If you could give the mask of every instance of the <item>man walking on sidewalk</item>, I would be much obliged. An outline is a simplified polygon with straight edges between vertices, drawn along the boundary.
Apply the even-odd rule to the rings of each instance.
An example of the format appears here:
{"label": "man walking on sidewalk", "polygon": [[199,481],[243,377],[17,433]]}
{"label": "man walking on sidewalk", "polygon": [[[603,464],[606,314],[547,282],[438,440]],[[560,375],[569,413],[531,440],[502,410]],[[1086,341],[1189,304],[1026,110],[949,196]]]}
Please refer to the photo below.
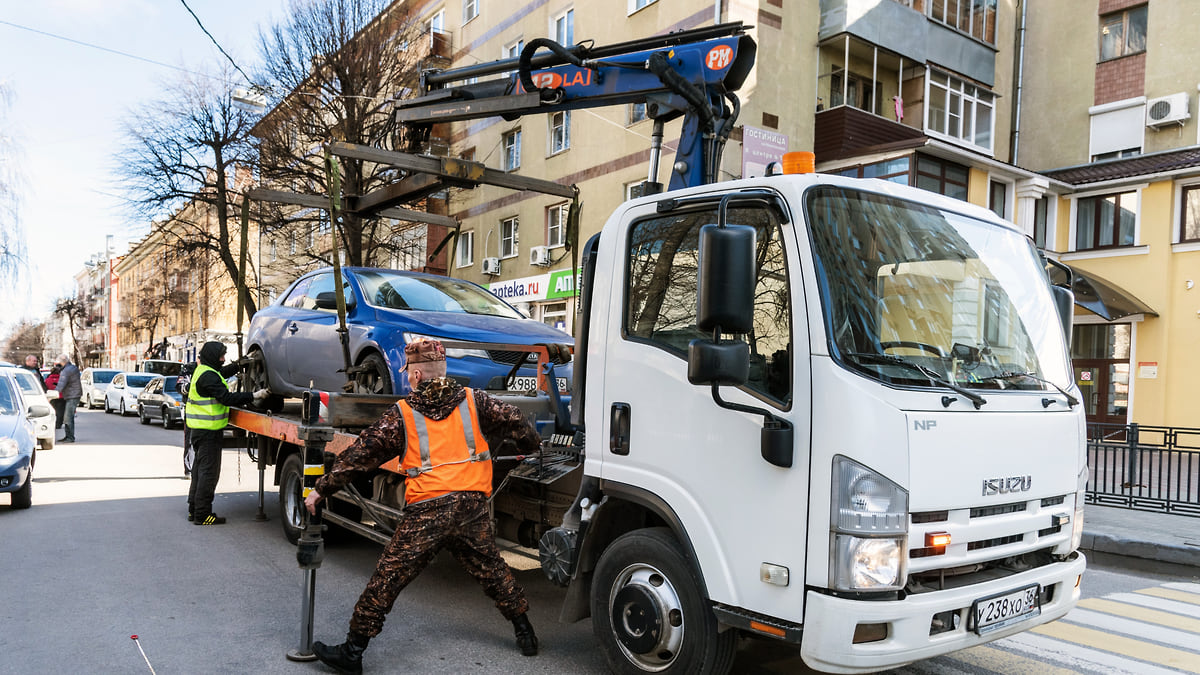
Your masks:
{"label": "man walking on sidewalk", "polygon": [[72,363],[69,356],[64,353],[57,356],[56,363],[61,366],[58,382],[56,386],[60,399],[64,400],[63,409],[63,417],[64,437],[59,443],[75,443],[75,413],[82,395],[82,388],[79,369]]}
{"label": "man walking on sidewalk", "polygon": [[213,514],[212,505],[220,472],[223,437],[231,406],[243,407],[267,397],[268,390],[264,389],[251,393],[230,392],[224,379],[238,372],[238,364],[223,365],[227,347],[223,343],[213,341],[205,343],[200,350],[199,363],[192,376],[185,412],[186,421],[195,453],[188,499],[188,519],[196,525],[216,525],[226,523],[226,518]]}
{"label": "man walking on sidewalk", "polygon": [[361,659],[370,639],[378,635],[399,593],[431,562],[439,551],[445,547],[480,584],[505,618],[512,622],[518,647],[525,657],[538,654],[538,641],[527,615],[529,605],[523,591],[496,547],[488,500],[492,489],[492,462],[486,437],[513,440],[521,452],[532,453],[540,449],[540,436],[518,409],[480,392],[469,390],[446,376],[445,349],[435,339],[410,342],[405,348],[405,367],[413,394],[391,407],[346,450],[339,454],[329,474],[320,479],[305,501],[310,514],[325,496],[333,495],[353,479],[399,456],[401,470],[406,474],[405,511],[355,607],[345,643],[330,646],[314,641],[312,650],[321,661],[341,673],[362,673]]}

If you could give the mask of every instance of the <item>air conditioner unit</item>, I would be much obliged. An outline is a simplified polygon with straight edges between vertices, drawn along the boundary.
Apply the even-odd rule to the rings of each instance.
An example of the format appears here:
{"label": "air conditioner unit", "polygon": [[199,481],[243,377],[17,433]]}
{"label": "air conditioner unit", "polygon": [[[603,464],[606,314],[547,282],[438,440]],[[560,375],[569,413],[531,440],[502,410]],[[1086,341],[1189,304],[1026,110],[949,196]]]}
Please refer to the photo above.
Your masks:
{"label": "air conditioner unit", "polygon": [[530,249],[530,264],[537,266],[548,266],[550,263],[550,256],[548,248],[544,246],[535,246]]}
{"label": "air conditioner unit", "polygon": [[485,275],[495,276],[500,274],[500,262],[499,258],[493,257],[485,257],[482,261],[482,270]]}
{"label": "air conditioner unit", "polygon": [[1168,96],[1148,100],[1146,106],[1146,127],[1157,127],[1170,124],[1181,124],[1190,118],[1189,107],[1189,96],[1186,91]]}

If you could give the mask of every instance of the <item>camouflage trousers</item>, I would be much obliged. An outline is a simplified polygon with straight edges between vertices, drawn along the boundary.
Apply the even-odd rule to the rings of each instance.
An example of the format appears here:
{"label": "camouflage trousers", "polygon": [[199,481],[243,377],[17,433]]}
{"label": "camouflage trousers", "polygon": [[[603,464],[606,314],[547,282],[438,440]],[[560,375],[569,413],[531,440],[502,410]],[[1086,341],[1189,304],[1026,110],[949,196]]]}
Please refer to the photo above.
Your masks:
{"label": "camouflage trousers", "polygon": [[398,595],[433,559],[443,548],[448,549],[469,574],[477,580],[506,619],[512,620],[528,611],[528,601],[506,562],[502,558],[496,545],[487,499],[481,492],[459,492],[407,506],[394,535],[378,561],[377,567],[356,605],[350,623],[350,631],[369,637],[377,636]]}

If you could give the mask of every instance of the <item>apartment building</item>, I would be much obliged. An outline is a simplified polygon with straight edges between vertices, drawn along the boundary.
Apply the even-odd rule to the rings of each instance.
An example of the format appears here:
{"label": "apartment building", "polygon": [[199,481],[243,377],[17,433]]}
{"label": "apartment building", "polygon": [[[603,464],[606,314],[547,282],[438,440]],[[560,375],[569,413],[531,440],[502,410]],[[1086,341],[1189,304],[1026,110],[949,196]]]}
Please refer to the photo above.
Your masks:
{"label": "apartment building", "polygon": [[1018,163],[1045,174],[1060,195],[1037,220],[1037,240],[1052,255],[1098,282],[1076,290],[1081,304],[1091,303],[1091,310],[1078,308],[1073,352],[1076,380],[1083,391],[1090,421],[1192,427],[1200,425],[1200,405],[1190,387],[1200,370],[1200,202],[1200,127],[1197,116],[1199,46],[1193,37],[1200,26],[1200,3],[1171,0],[1050,0],[1029,3],[1025,35],[1025,61]]}

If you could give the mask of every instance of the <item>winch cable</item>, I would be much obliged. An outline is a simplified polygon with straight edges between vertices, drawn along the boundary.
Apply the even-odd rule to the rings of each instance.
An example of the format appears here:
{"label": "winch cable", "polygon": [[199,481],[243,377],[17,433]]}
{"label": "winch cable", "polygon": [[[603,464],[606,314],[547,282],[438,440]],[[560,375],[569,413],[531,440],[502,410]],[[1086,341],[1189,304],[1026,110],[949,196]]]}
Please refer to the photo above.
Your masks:
{"label": "winch cable", "polygon": [[137,646],[150,671],[151,675],[156,675],[155,671],[139,641],[138,635],[135,634],[130,636]]}

